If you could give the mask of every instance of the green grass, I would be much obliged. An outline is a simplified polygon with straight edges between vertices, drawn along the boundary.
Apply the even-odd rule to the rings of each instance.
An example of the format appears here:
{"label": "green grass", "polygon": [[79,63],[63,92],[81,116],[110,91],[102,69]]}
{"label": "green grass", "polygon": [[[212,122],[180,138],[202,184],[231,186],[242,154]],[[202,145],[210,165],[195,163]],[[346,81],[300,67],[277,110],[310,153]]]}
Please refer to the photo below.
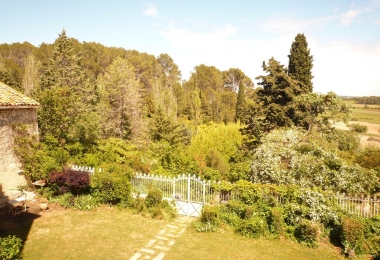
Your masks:
{"label": "green grass", "polygon": [[372,109],[358,108],[354,108],[356,109],[352,109],[352,113],[351,117],[356,119],[356,121],[368,122],[369,123],[376,124],[380,124],[380,109]]}
{"label": "green grass", "polygon": [[[34,221],[24,245],[22,254],[25,259],[128,259],[151,239],[168,222],[164,220],[154,220],[145,218],[139,215],[132,214],[130,210],[120,210],[116,208],[105,207],[92,212],[66,210],[61,210],[54,212],[50,212],[39,218]],[[26,232],[22,227],[16,232]]]}
{"label": "green grass", "polygon": [[271,240],[246,238],[231,232],[219,233],[200,233],[191,229],[180,237],[170,252],[168,252],[165,258],[166,260],[185,259],[212,259],[217,260],[238,259],[245,260],[253,259],[257,260],[262,259],[268,260],[287,259],[318,259],[322,260],[329,259],[344,259],[340,254],[338,250],[331,247],[322,247],[315,249],[309,248],[292,241],[286,240]]}
{"label": "green grass", "polygon": [[[234,233],[230,230],[220,231],[213,233],[200,233],[194,228],[188,228],[188,230],[178,239],[169,252],[165,255],[165,260],[188,259],[201,259],[226,260],[230,259],[249,260],[253,259],[258,260],[286,260],[309,259],[307,260],[345,259],[341,253],[340,249],[332,246],[330,244],[324,243],[317,248],[310,248],[288,239],[259,239],[247,238]],[[368,259],[366,258],[356,258],[359,259]]]}
{"label": "green grass", "polygon": [[[167,220],[152,220],[139,215],[134,215],[130,210],[105,207],[91,212],[67,210],[56,210],[44,213],[42,217],[35,220],[31,226],[19,227],[13,234],[28,234],[22,253],[24,259],[129,259],[151,239],[155,237],[158,233],[168,222]],[[268,260],[281,259],[344,259],[339,249],[327,244],[323,244],[318,248],[313,249],[287,239],[278,240],[256,239],[248,238],[235,234],[231,230],[219,231],[215,233],[198,233],[194,227],[190,226],[176,241],[170,251],[166,253],[164,260],[185,259],[262,259]]]}

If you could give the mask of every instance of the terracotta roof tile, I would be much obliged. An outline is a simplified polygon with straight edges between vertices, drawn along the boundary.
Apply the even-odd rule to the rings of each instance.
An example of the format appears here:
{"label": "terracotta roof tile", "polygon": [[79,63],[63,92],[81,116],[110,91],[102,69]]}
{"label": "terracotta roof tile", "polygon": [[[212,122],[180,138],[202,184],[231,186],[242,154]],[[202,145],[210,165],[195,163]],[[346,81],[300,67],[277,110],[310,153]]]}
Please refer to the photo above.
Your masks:
{"label": "terracotta roof tile", "polygon": [[15,106],[31,106],[36,107],[40,104],[36,101],[17,91],[1,82],[0,83],[0,107]]}

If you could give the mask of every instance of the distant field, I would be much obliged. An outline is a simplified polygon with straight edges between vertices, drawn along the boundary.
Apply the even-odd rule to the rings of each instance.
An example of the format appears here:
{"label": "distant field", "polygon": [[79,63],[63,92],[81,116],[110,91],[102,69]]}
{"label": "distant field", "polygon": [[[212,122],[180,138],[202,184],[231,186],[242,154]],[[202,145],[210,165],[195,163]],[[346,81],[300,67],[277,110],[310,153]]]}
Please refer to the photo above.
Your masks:
{"label": "distant field", "polygon": [[356,104],[355,101],[351,100],[347,100],[346,103],[347,104],[351,106],[352,110],[351,121],[356,121],[365,122],[373,124],[380,124],[380,105],[372,105]]}
{"label": "distant field", "polygon": [[375,124],[380,124],[380,109],[368,108],[355,108],[353,109],[352,110],[352,117],[351,115],[352,120],[357,121],[365,122]]}
{"label": "distant field", "polygon": [[352,107],[357,108],[361,108],[376,109],[380,109],[380,105],[372,105],[356,104],[350,104]]}

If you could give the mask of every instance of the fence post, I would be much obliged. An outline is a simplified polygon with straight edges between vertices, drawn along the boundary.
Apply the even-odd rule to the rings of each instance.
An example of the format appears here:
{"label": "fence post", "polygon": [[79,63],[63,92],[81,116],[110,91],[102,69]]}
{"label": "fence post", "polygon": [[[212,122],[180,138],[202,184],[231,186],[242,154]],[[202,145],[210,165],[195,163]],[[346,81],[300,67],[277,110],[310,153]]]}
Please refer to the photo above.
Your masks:
{"label": "fence post", "polygon": [[176,200],[174,199],[176,199],[176,194],[175,196],[176,192],[176,186],[175,188],[176,184],[176,178],[174,177],[172,182],[173,188],[173,192],[172,199]]}
{"label": "fence post", "polygon": [[190,193],[191,195],[190,188],[190,175],[189,173],[187,180],[188,178],[188,186],[187,184],[188,188],[187,195],[188,195],[187,198],[187,207],[186,211],[187,209],[186,215],[190,214],[189,213],[188,206],[190,202]]}
{"label": "fence post", "polygon": [[202,181],[203,193],[203,206],[204,206],[206,202],[205,199],[205,188],[206,184],[205,181]]}

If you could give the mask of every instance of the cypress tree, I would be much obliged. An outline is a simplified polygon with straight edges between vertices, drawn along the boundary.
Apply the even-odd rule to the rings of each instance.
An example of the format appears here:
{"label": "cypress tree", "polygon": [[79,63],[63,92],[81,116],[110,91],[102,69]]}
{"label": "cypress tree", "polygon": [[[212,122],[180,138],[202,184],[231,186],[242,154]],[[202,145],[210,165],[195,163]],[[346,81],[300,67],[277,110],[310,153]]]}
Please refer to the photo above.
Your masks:
{"label": "cypress tree", "polygon": [[293,78],[301,82],[305,85],[303,90],[303,94],[311,93],[313,90],[313,86],[312,81],[313,77],[311,71],[313,67],[313,57],[310,53],[310,50],[304,34],[297,34],[294,41],[291,46],[290,53],[288,56],[289,60],[288,69],[288,75]]}
{"label": "cypress tree", "polygon": [[302,88],[304,85],[299,81],[292,79],[287,73],[286,68],[272,57],[267,64],[263,61],[263,70],[268,74],[266,75],[259,76],[255,78],[262,81],[257,84],[263,88],[257,91],[258,103],[264,108],[264,121],[270,128],[290,126],[294,124],[295,105],[294,100],[296,96],[302,94]]}
{"label": "cypress tree", "polygon": [[239,91],[238,91],[236,107],[235,122],[239,120],[240,122],[244,122],[245,120],[246,109],[246,105],[245,88],[243,82],[240,82],[239,87]]}

